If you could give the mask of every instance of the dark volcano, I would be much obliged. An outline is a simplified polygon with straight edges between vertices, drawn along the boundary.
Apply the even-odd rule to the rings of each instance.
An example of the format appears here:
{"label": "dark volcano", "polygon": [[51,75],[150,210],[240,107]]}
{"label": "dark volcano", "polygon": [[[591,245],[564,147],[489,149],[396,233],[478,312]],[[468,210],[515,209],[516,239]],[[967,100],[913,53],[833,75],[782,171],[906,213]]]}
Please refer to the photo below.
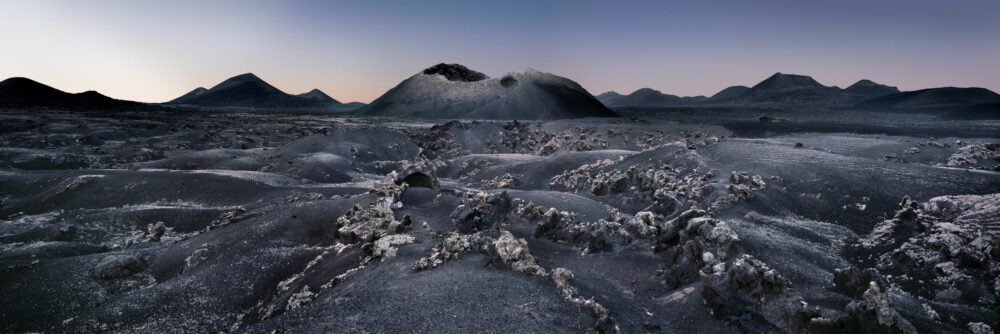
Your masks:
{"label": "dark volcano", "polygon": [[488,78],[483,74],[456,64],[437,64],[405,80],[367,106],[360,109],[359,113],[372,116],[435,119],[555,119],[593,117],[613,117],[617,115],[602,104],[577,83],[562,77],[529,69],[523,73],[510,73],[501,78]]}

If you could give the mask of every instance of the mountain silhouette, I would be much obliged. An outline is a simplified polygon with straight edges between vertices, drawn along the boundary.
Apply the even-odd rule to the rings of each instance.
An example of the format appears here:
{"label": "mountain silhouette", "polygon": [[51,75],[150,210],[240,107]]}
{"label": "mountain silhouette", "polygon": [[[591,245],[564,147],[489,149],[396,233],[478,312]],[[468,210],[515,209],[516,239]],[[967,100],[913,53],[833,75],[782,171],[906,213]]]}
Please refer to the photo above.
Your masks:
{"label": "mountain silhouette", "polygon": [[170,104],[180,104],[204,107],[229,107],[277,109],[288,108],[335,108],[341,104],[317,89],[301,95],[290,95],[269,84],[252,73],[245,73],[228,79],[207,90],[197,89],[167,103]]}
{"label": "mountain silhouette", "polygon": [[775,73],[775,74],[747,90],[738,96],[735,101],[741,103],[772,103],[795,104],[824,104],[837,103],[841,98],[841,89],[834,87],[824,86],[809,76],[789,74]]}
{"label": "mountain silhouette", "polygon": [[126,108],[147,108],[146,104],[136,102],[113,99],[94,91],[88,91],[74,94],[65,92],[27,78],[19,77],[13,77],[0,82],[0,107],[56,107],[79,108],[109,108],[113,109]]}
{"label": "mountain silhouette", "polygon": [[310,100],[329,103],[336,104],[341,104],[340,102],[326,94],[318,89],[314,89],[308,92],[296,96]]}
{"label": "mountain silhouette", "polygon": [[863,79],[844,89],[844,92],[870,98],[896,93],[900,91],[895,87],[879,84],[866,79]]}
{"label": "mountain silhouette", "polygon": [[1000,103],[1000,95],[985,88],[975,88],[941,87],[896,93],[874,98],[863,102],[857,105],[858,108],[878,110],[923,111],[952,111],[981,104]]}
{"label": "mountain silhouette", "polygon": [[730,100],[735,98],[746,92],[750,87],[739,85],[728,87],[709,97],[709,100],[717,101]]}

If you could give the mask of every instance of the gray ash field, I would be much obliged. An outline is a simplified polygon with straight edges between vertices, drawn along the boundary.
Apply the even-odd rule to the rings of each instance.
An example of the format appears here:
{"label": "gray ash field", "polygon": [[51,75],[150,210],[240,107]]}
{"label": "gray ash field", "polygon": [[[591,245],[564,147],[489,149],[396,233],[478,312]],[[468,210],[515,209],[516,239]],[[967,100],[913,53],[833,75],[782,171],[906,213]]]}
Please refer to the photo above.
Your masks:
{"label": "gray ash field", "polygon": [[910,113],[817,112],[705,107],[616,110],[627,117],[539,121],[419,121],[331,115],[158,111],[83,112],[52,109],[2,109],[0,117],[0,332],[206,333],[399,332],[578,332],[667,333],[708,332],[877,333],[986,332],[1000,328],[1000,121],[943,121],[934,116]]}

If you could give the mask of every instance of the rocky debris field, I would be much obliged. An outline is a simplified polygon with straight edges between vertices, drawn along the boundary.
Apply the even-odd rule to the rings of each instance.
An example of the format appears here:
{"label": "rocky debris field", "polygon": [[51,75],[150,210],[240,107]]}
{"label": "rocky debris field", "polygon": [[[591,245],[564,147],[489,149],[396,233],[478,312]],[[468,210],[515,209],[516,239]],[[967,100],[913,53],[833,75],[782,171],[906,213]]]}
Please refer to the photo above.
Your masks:
{"label": "rocky debris field", "polygon": [[0,124],[0,332],[190,333],[195,332],[412,332],[783,333],[992,333],[1000,327],[1000,123],[919,123],[907,134],[892,115],[875,115],[858,131],[832,117],[775,114],[783,122],[760,122],[758,112],[689,114],[545,121],[443,121],[439,123],[334,116],[141,112],[89,113],[42,110],[2,110]]}

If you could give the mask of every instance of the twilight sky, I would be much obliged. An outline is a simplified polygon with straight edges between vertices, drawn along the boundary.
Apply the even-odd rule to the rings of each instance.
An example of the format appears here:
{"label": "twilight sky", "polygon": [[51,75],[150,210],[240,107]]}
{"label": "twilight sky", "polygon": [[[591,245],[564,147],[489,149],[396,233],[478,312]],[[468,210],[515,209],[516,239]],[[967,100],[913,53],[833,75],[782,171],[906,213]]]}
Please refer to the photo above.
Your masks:
{"label": "twilight sky", "polygon": [[574,79],[595,95],[610,90],[627,93],[646,86],[676,95],[710,95],[732,84],[752,85],[777,72],[811,75],[823,84],[845,87],[863,77],[907,90],[944,86],[976,86],[1000,90],[1000,1],[925,1],[921,0],[843,1],[744,0],[740,1],[458,1],[42,1],[0,0],[0,79],[22,75],[67,91],[97,90],[114,98],[163,103],[199,86],[210,87],[231,76],[251,71],[287,93],[302,93],[317,87],[338,100],[369,102],[407,77],[439,62],[457,62],[494,77],[529,67]]}

